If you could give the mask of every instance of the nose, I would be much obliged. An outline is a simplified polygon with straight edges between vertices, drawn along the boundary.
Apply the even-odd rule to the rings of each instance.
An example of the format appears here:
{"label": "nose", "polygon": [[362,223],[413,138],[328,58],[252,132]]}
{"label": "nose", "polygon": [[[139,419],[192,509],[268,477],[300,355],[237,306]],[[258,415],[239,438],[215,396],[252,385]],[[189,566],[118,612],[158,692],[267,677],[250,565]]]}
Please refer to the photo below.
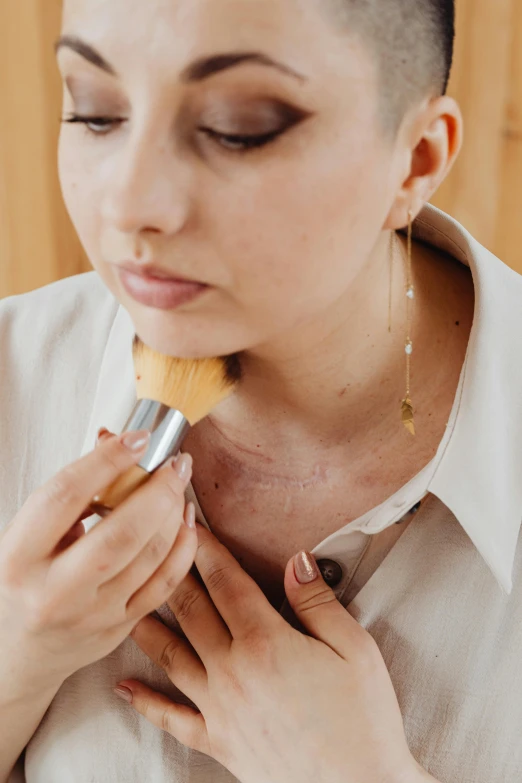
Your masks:
{"label": "nose", "polygon": [[127,234],[138,234],[147,230],[169,235],[179,232],[185,224],[189,215],[190,205],[188,166],[178,158],[168,144],[155,140],[143,138],[139,140],[129,138],[124,146],[120,149],[105,186],[102,208],[103,219],[112,229]]}

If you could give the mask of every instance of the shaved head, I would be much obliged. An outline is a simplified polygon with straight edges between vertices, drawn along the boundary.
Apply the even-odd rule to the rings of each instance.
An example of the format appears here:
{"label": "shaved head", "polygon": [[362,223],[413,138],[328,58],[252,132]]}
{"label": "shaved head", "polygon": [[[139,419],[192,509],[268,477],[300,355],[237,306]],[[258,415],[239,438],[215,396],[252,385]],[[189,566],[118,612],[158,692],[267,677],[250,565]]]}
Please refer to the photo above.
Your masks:
{"label": "shaved head", "polygon": [[455,33],[455,0],[330,0],[336,12],[336,19],[350,31],[361,36],[365,43],[371,47],[377,59],[383,100],[384,115],[387,128],[394,132],[406,111],[417,101],[430,95],[436,96],[445,94],[452,65]]}

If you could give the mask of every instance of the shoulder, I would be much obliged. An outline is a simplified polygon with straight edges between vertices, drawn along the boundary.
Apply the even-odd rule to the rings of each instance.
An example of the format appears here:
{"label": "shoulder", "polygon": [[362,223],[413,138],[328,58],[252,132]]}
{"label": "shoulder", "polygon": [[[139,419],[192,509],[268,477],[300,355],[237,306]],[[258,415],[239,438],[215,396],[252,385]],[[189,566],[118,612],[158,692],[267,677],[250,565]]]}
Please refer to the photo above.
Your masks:
{"label": "shoulder", "polygon": [[42,361],[49,352],[55,353],[62,351],[79,339],[84,347],[95,348],[99,341],[103,342],[103,338],[114,319],[118,306],[117,301],[96,272],[92,271],[60,280],[26,293],[10,296],[0,300],[0,344],[3,357],[10,356],[11,366],[26,364],[29,357]]}
{"label": "shoulder", "polygon": [[426,204],[413,225],[413,237],[427,243],[444,252],[469,268],[472,273],[476,300],[475,315],[481,326],[480,330],[483,335],[494,334],[498,338],[498,329],[489,329],[492,324],[500,324],[510,344],[519,347],[522,343],[522,331],[519,326],[522,316],[521,302],[522,294],[522,275],[488,249],[456,219],[431,204]]}
{"label": "shoulder", "polygon": [[4,498],[0,514],[12,515],[32,489],[79,455],[91,411],[106,346],[118,310],[119,304],[96,272],[88,272],[58,281],[29,292],[4,298],[0,302],[0,413],[2,424],[2,436],[0,444],[0,495]]}

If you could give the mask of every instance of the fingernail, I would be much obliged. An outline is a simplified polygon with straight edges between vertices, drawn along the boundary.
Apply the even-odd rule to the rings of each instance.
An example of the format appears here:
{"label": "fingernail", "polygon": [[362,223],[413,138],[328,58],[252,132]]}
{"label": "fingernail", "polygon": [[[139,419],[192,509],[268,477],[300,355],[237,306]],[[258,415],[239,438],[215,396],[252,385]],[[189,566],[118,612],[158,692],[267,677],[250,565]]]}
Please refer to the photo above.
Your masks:
{"label": "fingernail", "polygon": [[191,454],[185,453],[178,457],[176,461],[173,466],[179,477],[183,482],[188,483],[192,472],[192,466],[193,462]]}
{"label": "fingernail", "polygon": [[296,578],[302,584],[311,582],[319,576],[319,571],[314,557],[306,551],[300,551],[294,558],[294,570]]}
{"label": "fingernail", "polygon": [[130,450],[134,452],[140,451],[150,440],[150,431],[143,429],[136,431],[131,431],[123,435],[121,439],[122,444]]}
{"label": "fingernail", "polygon": [[188,527],[192,529],[196,529],[195,512],[195,508],[194,504],[191,500],[187,506],[185,513],[185,521]]}
{"label": "fingernail", "polygon": [[106,428],[101,426],[97,433],[95,440],[95,446],[97,445],[100,440],[104,440],[108,437],[112,437],[113,434]]}
{"label": "fingernail", "polygon": [[129,703],[133,703],[132,702],[133,695],[131,690],[123,686],[118,686],[113,689],[114,693]]}

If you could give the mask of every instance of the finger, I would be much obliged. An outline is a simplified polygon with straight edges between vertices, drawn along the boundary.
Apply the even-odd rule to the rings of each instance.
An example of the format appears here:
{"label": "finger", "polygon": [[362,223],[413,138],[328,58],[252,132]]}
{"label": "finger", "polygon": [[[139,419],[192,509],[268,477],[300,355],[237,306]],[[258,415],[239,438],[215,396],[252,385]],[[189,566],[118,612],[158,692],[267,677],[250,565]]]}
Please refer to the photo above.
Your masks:
{"label": "finger", "polygon": [[198,523],[198,547],[195,559],[196,566],[214,604],[230,631],[233,639],[247,636],[261,627],[274,626],[283,620],[271,605],[258,585],[242,568],[226,547],[206,528]]}
{"label": "finger", "polygon": [[189,469],[182,478],[173,467],[170,459],[157,470],[146,483],[139,487],[114,510],[100,521],[88,534],[59,556],[55,566],[61,573],[61,578],[74,581],[77,587],[83,584],[100,586],[109,581],[126,568],[138,555],[162,526],[166,523],[170,525],[175,537],[183,520],[183,513],[185,506],[185,489],[190,479],[192,459],[189,455],[183,455]]}
{"label": "finger", "polygon": [[162,605],[179,585],[193,565],[197,544],[197,535],[195,530],[188,527],[186,521],[190,503],[185,510],[184,521],[176,535],[175,530],[169,531],[173,524],[165,524],[157,535],[164,538],[165,546],[170,549],[165,556],[162,544],[154,543],[155,535],[130,565],[114,578],[101,586],[100,591],[103,600],[113,603],[121,596],[125,596],[126,602],[125,611],[127,620],[132,621],[143,617]]}
{"label": "finger", "polygon": [[132,691],[132,706],[151,723],[177,739],[184,745],[194,750],[210,755],[211,753],[205,721],[202,714],[197,712],[189,706],[172,702],[167,696],[152,689],[140,682],[126,680],[118,683],[119,687],[124,686]]}
{"label": "finger", "polygon": [[[114,435],[116,434],[111,432],[104,427],[101,427],[98,431],[95,442],[95,448],[99,441],[115,436]],[[87,508],[79,517],[78,521],[82,521],[92,516],[96,513],[91,508]]]}
{"label": "finger", "polygon": [[79,516],[78,521],[82,521],[94,515],[94,513],[96,513],[89,509],[87,509]]}
{"label": "finger", "polygon": [[148,447],[145,442],[139,451],[132,451],[123,444],[121,436],[113,437],[102,440],[94,450],[66,466],[31,494],[19,512],[12,530],[12,544],[21,550],[26,562],[48,557],[90,503],[95,494],[103,489],[140,460]]}
{"label": "finger", "polygon": [[97,434],[95,442],[95,446],[96,446],[99,440],[112,436],[115,433],[111,433],[106,427],[100,427],[97,433]]}
{"label": "finger", "polygon": [[325,582],[318,568],[314,556],[307,552],[303,552],[290,559],[285,570],[284,588],[290,605],[301,624],[312,636],[326,644],[339,655],[348,661],[355,645],[364,644],[372,638],[339,602],[332,590]]}
{"label": "finger", "polygon": [[207,691],[207,674],[203,664],[187,642],[161,622],[147,614],[134,628],[129,635],[145,654],[159,667],[163,669],[173,684],[201,709],[205,706]]}
{"label": "finger", "polygon": [[183,632],[206,668],[222,654],[226,654],[230,648],[231,639],[229,631],[204,588],[190,571],[179,586],[167,600],[167,604],[172,610]]}
{"label": "finger", "polygon": [[85,535],[85,529],[80,519],[75,524],[66,534],[58,545],[56,549],[54,554],[58,554],[66,549],[70,546],[82,536]]}

